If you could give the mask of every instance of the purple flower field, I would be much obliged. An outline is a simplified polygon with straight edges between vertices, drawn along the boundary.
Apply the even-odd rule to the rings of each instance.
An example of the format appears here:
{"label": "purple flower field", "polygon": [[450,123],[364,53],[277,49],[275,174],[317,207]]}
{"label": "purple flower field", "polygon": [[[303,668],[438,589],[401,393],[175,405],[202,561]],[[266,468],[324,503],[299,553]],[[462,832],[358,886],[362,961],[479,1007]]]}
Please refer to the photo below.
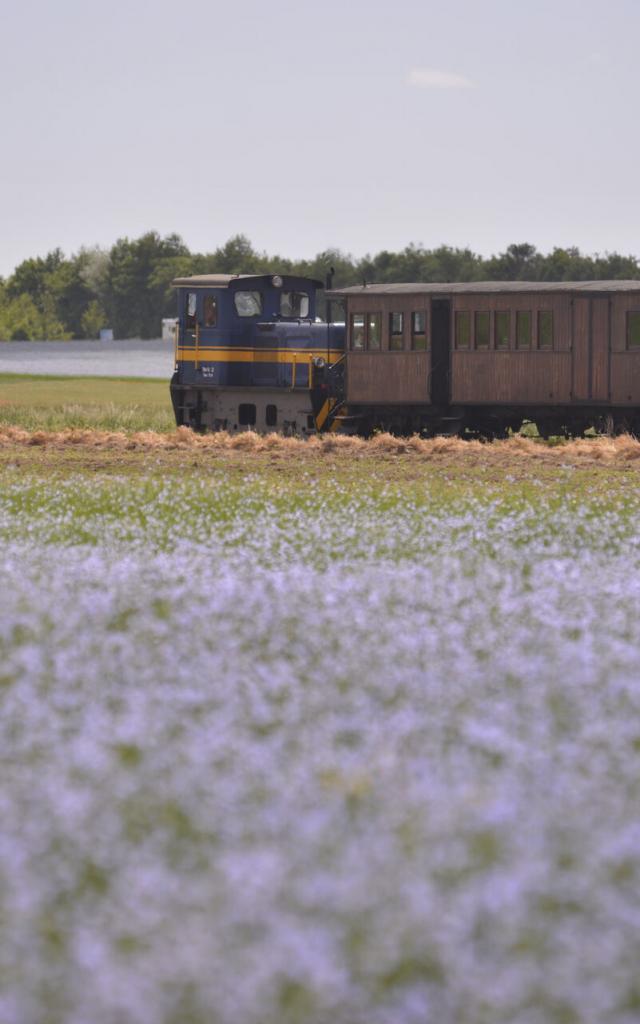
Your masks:
{"label": "purple flower field", "polygon": [[0,498],[3,580],[0,602],[0,1015],[1,1024],[390,1024],[633,1023],[640,1017],[640,541],[636,532],[639,499],[626,490],[572,504],[544,492],[512,501],[499,490],[450,502],[426,490],[410,499],[382,485],[376,494],[310,488],[297,502],[255,481],[213,489],[207,483],[75,479],[63,484],[6,479]]}

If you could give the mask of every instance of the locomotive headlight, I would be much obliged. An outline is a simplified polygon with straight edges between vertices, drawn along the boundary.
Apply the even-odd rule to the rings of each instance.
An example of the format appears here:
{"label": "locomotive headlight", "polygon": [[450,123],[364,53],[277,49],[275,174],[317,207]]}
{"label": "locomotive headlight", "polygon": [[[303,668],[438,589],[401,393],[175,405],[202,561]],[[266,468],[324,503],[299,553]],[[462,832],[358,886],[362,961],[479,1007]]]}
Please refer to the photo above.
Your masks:
{"label": "locomotive headlight", "polygon": [[279,275],[274,275],[271,280],[274,287],[279,288],[283,287],[283,278]]}
{"label": "locomotive headlight", "polygon": [[316,368],[321,369],[326,366],[326,361],[322,356],[313,358],[313,364]]}

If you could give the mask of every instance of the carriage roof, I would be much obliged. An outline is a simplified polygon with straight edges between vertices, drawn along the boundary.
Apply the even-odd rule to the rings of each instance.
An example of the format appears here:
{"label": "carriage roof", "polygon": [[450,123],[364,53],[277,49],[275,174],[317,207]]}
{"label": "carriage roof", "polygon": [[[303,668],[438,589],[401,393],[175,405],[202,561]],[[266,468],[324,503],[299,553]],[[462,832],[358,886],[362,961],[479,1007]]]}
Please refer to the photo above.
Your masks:
{"label": "carriage roof", "polygon": [[640,291],[640,280],[612,280],[607,281],[563,281],[559,282],[539,281],[483,281],[461,282],[432,282],[365,284],[335,289],[327,292],[327,298],[354,297],[361,295],[427,294],[439,295],[456,294],[488,294],[534,292],[561,292],[610,293]]}

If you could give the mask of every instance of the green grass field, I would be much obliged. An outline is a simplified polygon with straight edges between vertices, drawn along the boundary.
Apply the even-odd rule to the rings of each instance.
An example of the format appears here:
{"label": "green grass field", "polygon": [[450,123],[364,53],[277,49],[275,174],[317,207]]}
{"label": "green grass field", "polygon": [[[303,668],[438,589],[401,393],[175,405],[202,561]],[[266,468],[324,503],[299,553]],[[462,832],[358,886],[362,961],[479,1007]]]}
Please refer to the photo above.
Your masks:
{"label": "green grass field", "polygon": [[136,378],[34,376],[13,374],[0,374],[0,424],[9,424],[31,430],[60,430],[68,427],[131,431],[150,430],[164,432],[175,428],[167,381]]}

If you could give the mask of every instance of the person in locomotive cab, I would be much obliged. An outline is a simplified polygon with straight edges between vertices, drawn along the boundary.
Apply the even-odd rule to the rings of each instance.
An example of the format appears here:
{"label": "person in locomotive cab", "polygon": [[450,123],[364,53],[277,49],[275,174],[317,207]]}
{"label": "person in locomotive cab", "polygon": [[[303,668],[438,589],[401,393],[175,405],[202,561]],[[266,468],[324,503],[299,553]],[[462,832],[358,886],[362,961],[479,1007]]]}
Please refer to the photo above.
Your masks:
{"label": "person in locomotive cab", "polygon": [[295,315],[293,311],[290,292],[283,291],[280,295],[280,315],[284,317],[292,317]]}
{"label": "person in locomotive cab", "polygon": [[306,318],[309,314],[309,298],[307,292],[283,291],[280,297],[280,315],[284,317],[295,318]]}

